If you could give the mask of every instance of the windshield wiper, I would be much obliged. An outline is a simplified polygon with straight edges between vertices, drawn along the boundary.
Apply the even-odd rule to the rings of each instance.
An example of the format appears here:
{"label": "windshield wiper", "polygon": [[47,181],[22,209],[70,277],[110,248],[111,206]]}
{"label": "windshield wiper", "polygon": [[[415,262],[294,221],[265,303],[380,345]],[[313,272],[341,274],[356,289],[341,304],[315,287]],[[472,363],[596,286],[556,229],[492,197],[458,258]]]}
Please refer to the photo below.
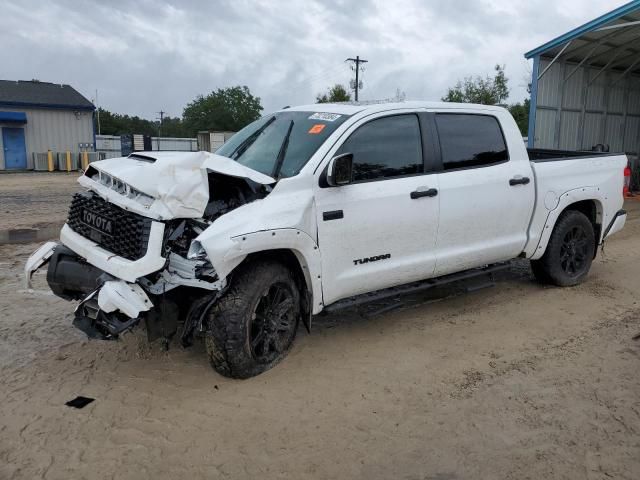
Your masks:
{"label": "windshield wiper", "polygon": [[289,142],[289,140],[295,121],[291,120],[287,131],[277,157],[273,172],[272,177],[277,180],[284,161]]}
{"label": "windshield wiper", "polygon": [[263,125],[257,130],[248,137],[236,147],[230,155],[229,158],[236,160],[254,143],[262,132],[272,123],[277,119],[274,115]]}

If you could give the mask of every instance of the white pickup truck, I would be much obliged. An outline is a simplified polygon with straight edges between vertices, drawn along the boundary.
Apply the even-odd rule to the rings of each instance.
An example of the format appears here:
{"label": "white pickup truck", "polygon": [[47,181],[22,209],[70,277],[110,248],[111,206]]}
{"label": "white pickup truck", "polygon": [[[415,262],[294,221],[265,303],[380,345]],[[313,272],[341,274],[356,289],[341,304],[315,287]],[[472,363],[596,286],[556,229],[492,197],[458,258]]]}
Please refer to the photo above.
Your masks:
{"label": "white pickup truck", "polygon": [[93,163],[78,181],[87,190],[74,196],[59,242],[48,242],[32,255],[25,268],[27,278],[48,261],[47,280],[55,295],[79,301],[74,324],[92,337],[113,338],[144,320],[150,340],[179,334],[184,345],[203,335],[212,366],[223,375],[244,379],[264,372],[287,355],[301,320],[310,329],[312,315],[366,299],[423,288],[440,282],[491,271],[493,265],[519,257],[530,259],[535,277],[565,287],[584,280],[600,243],[624,226],[623,185],[624,155],[533,150],[528,152],[512,116],[502,108],[467,104],[404,102],[376,104],[324,104],[287,108],[259,119],[239,132],[216,152],[143,152]]}

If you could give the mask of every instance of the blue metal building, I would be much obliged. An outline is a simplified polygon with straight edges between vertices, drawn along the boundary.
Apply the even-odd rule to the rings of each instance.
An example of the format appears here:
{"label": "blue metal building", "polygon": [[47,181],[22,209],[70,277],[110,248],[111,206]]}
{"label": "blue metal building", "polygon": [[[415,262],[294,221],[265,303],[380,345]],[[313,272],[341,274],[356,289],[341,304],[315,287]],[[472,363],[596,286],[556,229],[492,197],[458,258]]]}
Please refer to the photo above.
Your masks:
{"label": "blue metal building", "polygon": [[614,151],[625,152],[637,156],[640,151],[640,0],[635,0],[564,34],[525,54],[526,59],[533,59],[533,69],[528,141],[530,147],[575,150],[590,150],[599,145]]}
{"label": "blue metal building", "polygon": [[93,117],[95,106],[71,86],[37,81],[16,81],[0,80],[0,170],[21,170],[34,168],[34,160],[38,154],[46,154],[50,150],[55,154],[59,152],[71,152],[75,158],[80,151],[93,151],[94,137]]}

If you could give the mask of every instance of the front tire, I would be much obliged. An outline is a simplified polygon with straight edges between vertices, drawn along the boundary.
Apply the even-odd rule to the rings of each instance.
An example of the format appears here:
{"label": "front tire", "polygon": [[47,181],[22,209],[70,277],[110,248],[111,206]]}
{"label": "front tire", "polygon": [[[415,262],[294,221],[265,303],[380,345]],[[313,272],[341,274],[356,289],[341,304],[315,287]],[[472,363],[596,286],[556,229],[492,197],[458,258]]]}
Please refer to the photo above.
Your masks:
{"label": "front tire", "polygon": [[574,210],[569,210],[562,213],[555,226],[548,243],[546,251],[540,259],[531,261],[532,270],[536,279],[542,283],[550,283],[560,286],[572,286],[583,282],[589,272],[595,252],[596,244],[595,234],[593,226],[589,219],[581,212]]}
{"label": "front tire", "polygon": [[222,375],[233,378],[248,378],[259,374],[271,368],[285,358],[290,350],[296,334],[300,315],[300,295],[292,274],[284,265],[273,261],[256,261],[244,266],[235,274],[229,289],[209,314],[205,343],[210,362],[213,368]]}

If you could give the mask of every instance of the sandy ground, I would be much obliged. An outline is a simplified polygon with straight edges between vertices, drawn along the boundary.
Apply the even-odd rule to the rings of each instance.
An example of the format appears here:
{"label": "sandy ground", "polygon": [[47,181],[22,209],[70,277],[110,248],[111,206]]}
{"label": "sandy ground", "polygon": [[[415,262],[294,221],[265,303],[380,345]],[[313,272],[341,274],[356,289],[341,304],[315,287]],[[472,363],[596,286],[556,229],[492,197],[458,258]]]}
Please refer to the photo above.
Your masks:
{"label": "sandy ground", "polygon": [[[89,341],[71,326],[73,305],[48,294],[44,273],[37,274],[34,291],[23,291],[22,270],[25,259],[37,245],[0,245],[0,479],[105,479],[244,478],[481,479],[640,479],[640,342],[631,339],[640,329],[640,202],[629,202],[630,218],[626,229],[608,242],[603,255],[599,254],[586,284],[564,289],[536,285],[524,261],[503,274],[495,287],[461,295],[459,287],[410,298],[403,308],[373,316],[371,309],[317,318],[311,336],[301,329],[291,355],[272,371],[244,382],[218,376],[208,365],[201,344],[185,351],[175,345],[166,353],[157,345],[146,346],[143,332],[133,332],[118,342]],[[81,411],[63,405],[79,394],[96,399]]]}
{"label": "sandy ground", "polygon": [[44,228],[62,225],[66,218],[72,194],[82,189],[76,180],[80,176],[80,172],[59,172],[53,173],[30,172],[26,173],[10,173],[0,174],[0,230],[6,230],[20,228]]}

